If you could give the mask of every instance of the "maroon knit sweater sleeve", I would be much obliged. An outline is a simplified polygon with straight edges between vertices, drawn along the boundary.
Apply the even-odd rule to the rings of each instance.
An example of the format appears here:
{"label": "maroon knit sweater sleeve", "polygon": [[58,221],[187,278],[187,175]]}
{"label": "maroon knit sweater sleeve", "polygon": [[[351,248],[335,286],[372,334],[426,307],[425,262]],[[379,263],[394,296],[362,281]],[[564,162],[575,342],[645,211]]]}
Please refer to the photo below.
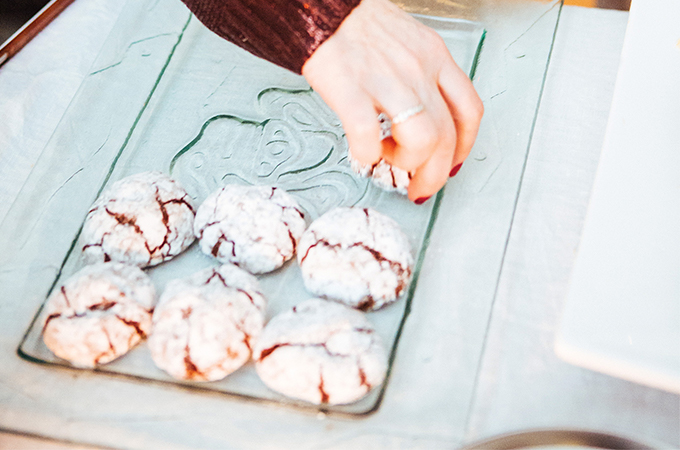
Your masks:
{"label": "maroon knit sweater sleeve", "polygon": [[301,73],[302,66],[315,50],[329,37],[333,34],[347,15],[359,4],[360,0],[182,0],[203,24],[218,35],[254,54],[297,73]]}

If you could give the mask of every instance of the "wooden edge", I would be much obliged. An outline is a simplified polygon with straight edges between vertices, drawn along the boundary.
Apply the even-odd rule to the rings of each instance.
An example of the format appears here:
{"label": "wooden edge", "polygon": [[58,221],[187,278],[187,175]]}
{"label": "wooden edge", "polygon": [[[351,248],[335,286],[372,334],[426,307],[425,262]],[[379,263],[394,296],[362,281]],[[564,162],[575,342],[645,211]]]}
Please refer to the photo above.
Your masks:
{"label": "wooden edge", "polygon": [[44,7],[5,42],[0,47],[0,67],[8,60],[17,53],[55,18],[75,0],[52,0]]}

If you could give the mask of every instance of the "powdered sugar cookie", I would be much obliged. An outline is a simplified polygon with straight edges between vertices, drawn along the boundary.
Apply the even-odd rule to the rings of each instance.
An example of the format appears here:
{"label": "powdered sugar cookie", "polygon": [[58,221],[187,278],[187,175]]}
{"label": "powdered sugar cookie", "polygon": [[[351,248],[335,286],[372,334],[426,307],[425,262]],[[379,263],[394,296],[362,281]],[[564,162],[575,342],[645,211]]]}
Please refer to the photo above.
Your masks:
{"label": "powdered sugar cookie", "polygon": [[410,281],[414,262],[408,239],[394,220],[372,209],[348,208],[336,208],[323,215],[312,223],[300,240],[297,258],[299,263],[306,288],[316,295],[338,301],[362,310],[374,310],[394,301],[403,293]]}
{"label": "powdered sugar cookie", "polygon": [[387,356],[381,340],[368,320],[360,312],[339,304],[320,299],[310,299],[275,317],[265,327],[254,351],[257,373],[268,387],[287,396],[318,404],[344,404],[356,401],[383,382],[387,368]]}
{"label": "powdered sugar cookie", "polygon": [[304,217],[296,201],[284,191],[275,187],[228,185],[211,194],[198,209],[194,226],[194,234],[199,238],[202,251],[217,258],[220,262],[231,262],[255,274],[270,272],[280,267],[295,254],[297,243],[306,227]]}
{"label": "powdered sugar cookie", "polygon": [[251,347],[263,328],[266,304],[255,277],[230,263],[201,271],[188,278],[170,282],[161,296],[153,317],[153,331],[148,343],[152,358],[157,366],[178,379],[205,381],[219,380],[241,367],[251,357]]}
{"label": "powdered sugar cookie", "polygon": [[124,354],[149,334],[151,327],[151,318],[155,302],[155,290],[149,278],[139,268],[118,263],[105,263],[87,266],[67,280],[63,286],[52,293],[47,302],[46,309],[46,317],[43,328],[43,339],[48,348],[56,355],[80,367],[91,367],[109,362]]}
{"label": "powdered sugar cookie", "polygon": [[86,218],[81,236],[86,262],[118,261],[142,267],[152,266],[169,259],[186,249],[194,240],[192,227],[194,218],[194,210],[191,199],[184,189],[167,176],[159,172],[144,172],[119,180],[106,189],[93,205]]}
{"label": "powdered sugar cookie", "polygon": [[[370,177],[375,185],[386,191],[395,191],[406,196],[412,175],[407,171],[391,165],[382,159],[372,165],[363,165],[353,158],[350,152],[348,158],[354,172],[363,177]],[[380,139],[383,140],[392,136],[391,128],[393,124],[386,114],[380,113],[378,117],[380,128]]]}
{"label": "powdered sugar cookie", "polygon": [[407,195],[411,177],[410,173],[404,170],[389,164],[383,158],[371,166],[362,164],[352,158],[350,153],[349,160],[352,168],[354,172],[363,177],[370,177],[375,185],[388,192],[395,191],[403,195]]}

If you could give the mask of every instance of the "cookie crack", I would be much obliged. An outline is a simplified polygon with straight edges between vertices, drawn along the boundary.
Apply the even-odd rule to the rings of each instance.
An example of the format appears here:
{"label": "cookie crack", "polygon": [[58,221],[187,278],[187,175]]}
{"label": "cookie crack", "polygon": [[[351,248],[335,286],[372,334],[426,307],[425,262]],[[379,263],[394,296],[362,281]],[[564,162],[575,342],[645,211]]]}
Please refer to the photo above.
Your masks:
{"label": "cookie crack", "polygon": [[260,362],[270,355],[276,350],[281,347],[287,346],[291,346],[294,344],[276,344],[273,346],[268,348],[261,351],[258,360]]}
{"label": "cookie crack", "polygon": [[319,392],[321,396],[321,403],[325,403],[324,404],[329,402],[329,397],[328,393],[324,390],[324,380],[322,371],[322,367],[320,367],[319,372],[320,381],[318,387]]}
{"label": "cookie crack", "polygon": [[401,294],[408,278],[410,274],[410,268],[405,268],[398,262],[385,257],[382,253],[372,248],[361,242],[350,245],[350,247],[359,247],[371,253],[375,260],[382,265],[382,263],[387,263],[394,272],[398,280],[398,285],[394,292],[398,295],[397,296]]}
{"label": "cookie crack", "polygon": [[[410,270],[408,267],[404,268],[400,263],[387,258],[380,252],[374,249],[362,242],[356,242],[346,247],[349,248],[356,247],[361,248],[370,253],[377,262],[382,266],[382,263],[387,263],[398,278],[398,284],[395,292],[397,296],[401,294],[406,284],[406,280],[410,274]],[[312,249],[319,245],[332,249],[342,248],[344,244],[332,244],[324,239],[320,239],[312,245],[307,248],[304,256],[300,259],[300,264],[303,264]],[[370,296],[362,303],[367,303],[366,307],[368,307],[374,303],[374,301]]]}
{"label": "cookie crack", "polygon": [[139,234],[143,235],[143,231],[141,229],[136,223],[136,218],[132,217],[128,217],[126,214],[122,213],[112,212],[108,207],[104,207],[105,211],[118,222],[118,224],[125,226],[130,226]]}
{"label": "cookie crack", "polygon": [[108,341],[109,347],[109,349],[103,352],[97,356],[94,360],[95,365],[96,364],[100,364],[99,363],[101,359],[109,354],[111,354],[115,356],[116,352],[116,351],[112,343],[111,338],[109,334],[107,329],[105,327],[101,327],[102,331],[105,335]]}
{"label": "cookie crack", "polygon": [[[205,232],[205,230],[213,226],[217,225],[221,223],[219,220],[217,221],[210,222],[204,225],[199,231],[199,239],[203,239],[203,236]],[[215,212],[213,215],[216,214]]]}
{"label": "cookie crack", "polygon": [[48,316],[45,321],[42,332],[44,333],[47,328],[49,323],[54,319],[61,317],[62,314],[60,313],[53,313]]}
{"label": "cookie crack", "polygon": [[316,242],[307,248],[306,252],[300,260],[300,265],[302,265],[308,256],[310,251],[314,248],[319,245],[323,245],[330,248],[334,248],[340,246],[340,244],[336,244],[334,245],[323,239],[319,240],[315,238]]}
{"label": "cookie crack", "polygon": [[[203,372],[199,370],[192,360],[190,354],[189,335],[187,335],[187,342],[184,349],[185,355],[183,361],[185,366],[185,370],[189,379],[193,379],[199,377],[203,379],[208,379]],[[182,318],[188,321],[193,311],[192,307],[188,307],[182,311]],[[191,327],[191,324],[188,326]]]}
{"label": "cookie crack", "polygon": [[374,329],[366,328],[353,328],[352,330],[359,333],[371,334],[375,333],[375,331]]}
{"label": "cookie crack", "polygon": [[172,233],[169,224],[169,215],[165,206],[168,202],[169,203],[173,201],[163,202],[160,196],[159,186],[155,186],[156,195],[155,193],[155,200],[160,208],[162,222],[166,230],[163,240],[160,244],[153,249],[149,248],[147,243],[147,251],[148,249],[151,255],[159,251],[160,251],[162,255],[162,250],[167,244],[168,248],[168,253],[170,249],[169,237]]}
{"label": "cookie crack", "polygon": [[64,287],[63,285],[60,289],[65,301],[68,308],[72,308],[71,304],[66,293],[65,285]]}
{"label": "cookie crack", "polygon": [[185,356],[184,358],[185,370],[187,374],[187,377],[191,379],[199,377],[205,379],[206,377],[203,372],[201,372],[198,368],[193,362],[190,355],[190,348],[188,344],[185,347]]}
{"label": "cookie crack", "polygon": [[224,278],[217,270],[213,270],[212,275],[206,280],[205,285],[209,284],[214,278],[218,278],[221,282],[224,287],[230,288],[242,293],[249,299],[250,303],[256,306],[253,298],[250,293],[245,290],[241,288],[234,287],[228,284]]}
{"label": "cookie crack", "polygon": [[357,360],[357,365],[358,373],[360,384],[361,386],[365,386],[367,390],[367,392],[371,390],[373,386],[369,383],[368,383],[366,375],[361,365],[359,360]]}
{"label": "cookie crack", "polygon": [[297,213],[303,220],[304,218],[304,214],[301,210],[294,206],[279,205],[277,205],[281,207],[283,212],[284,212],[287,210],[291,210],[291,209]]}
{"label": "cookie crack", "polygon": [[[372,295],[369,294],[369,295],[358,304],[357,304],[356,308],[360,310],[365,312],[373,309],[376,303],[375,300]],[[399,291],[399,287],[398,285],[397,292]]]}
{"label": "cookie crack", "polygon": [[286,223],[288,233],[292,246],[292,253],[295,254],[296,252],[297,242],[292,233],[290,229],[288,224]]}
{"label": "cookie crack", "polygon": [[206,280],[205,284],[208,285],[213,279],[213,278],[217,277],[225,287],[229,287],[229,286],[224,278],[217,270],[213,270],[213,272],[211,276]]}
{"label": "cookie crack", "polygon": [[112,308],[117,305],[117,301],[110,301],[106,302],[107,301],[92,305],[88,307],[88,310],[93,311],[106,311]]}
{"label": "cookie crack", "polygon": [[135,332],[143,339],[146,337],[146,333],[142,330],[141,325],[139,322],[127,319],[124,318],[117,315],[115,317],[127,326],[133,328],[134,328]]}
{"label": "cookie crack", "polygon": [[[328,348],[326,343],[279,343],[261,351],[258,361],[261,362],[267,357],[271,355],[273,352],[282,347],[300,347],[302,348],[319,347],[323,348],[329,356],[334,357],[348,357],[349,355],[338,353],[331,352]],[[334,333],[328,336],[330,338]]]}
{"label": "cookie crack", "polygon": [[227,238],[225,234],[222,231],[220,236],[217,240],[211,251],[212,255],[217,258],[220,249],[222,244],[225,242],[231,243],[232,247],[232,248],[231,252],[233,257],[236,257],[235,250],[235,242]]}
{"label": "cookie crack", "polygon": [[392,186],[393,188],[397,188],[397,184],[393,168],[394,167],[390,166],[389,170],[391,177],[392,182]]}
{"label": "cookie crack", "polygon": [[284,207],[284,209],[292,209],[299,214],[299,216],[303,219],[305,218],[304,214],[301,210],[296,207],[286,206],[288,207]]}
{"label": "cookie crack", "polygon": [[176,204],[180,204],[186,206],[191,212],[195,214],[195,211],[193,207],[186,199],[187,195],[186,195],[181,198],[174,198],[170,200],[160,203],[164,206],[171,203]]}
{"label": "cookie crack", "polygon": [[243,293],[249,299],[250,303],[256,306],[253,297],[245,290],[240,288],[236,288],[237,291]]}
{"label": "cookie crack", "polygon": [[244,331],[242,323],[234,323],[235,328],[244,335],[242,341],[246,346],[251,354],[252,354],[252,349],[250,343],[250,335]]}
{"label": "cookie crack", "polygon": [[84,252],[87,248],[92,247],[100,247],[104,256],[104,262],[110,262],[111,258],[107,252],[103,251],[103,246],[105,238],[111,234],[108,232],[104,232],[100,241],[101,242],[91,244],[87,244],[82,247],[82,251]]}
{"label": "cookie crack", "polygon": [[110,211],[107,206],[103,209],[112,217],[117,221],[119,225],[128,226],[133,227],[136,233],[140,235],[144,241],[144,245],[146,249],[149,254],[148,263],[150,263],[153,257],[154,250],[151,249],[145,235],[143,231],[136,223],[136,218],[128,216],[122,213],[118,213]]}

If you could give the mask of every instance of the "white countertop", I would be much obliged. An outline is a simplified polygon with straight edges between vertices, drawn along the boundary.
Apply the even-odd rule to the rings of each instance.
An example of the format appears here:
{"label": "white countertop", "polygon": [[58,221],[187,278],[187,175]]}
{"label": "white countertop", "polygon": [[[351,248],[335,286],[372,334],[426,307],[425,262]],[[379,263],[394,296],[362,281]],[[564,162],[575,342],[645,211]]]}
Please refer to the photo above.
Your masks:
{"label": "white countertop", "polygon": [[[452,298],[465,298],[468,292],[485,292],[482,302],[452,303],[457,313],[454,323],[432,323],[435,346],[425,344],[419,360],[400,354],[400,363],[447,366],[460,383],[460,390],[441,393],[442,415],[428,430],[409,430],[407,412],[394,426],[380,425],[380,417],[371,417],[363,424],[343,420],[296,417],[297,412],[272,408],[266,412],[293,426],[285,442],[253,441],[253,447],[343,448],[358,444],[388,447],[445,448],[504,432],[540,427],[584,428],[615,433],[675,447],[680,445],[680,397],[573,366],[559,360],[553,353],[553,342],[601,148],[627,17],[623,12],[564,7],[527,160],[523,161],[505,148],[526,147],[532,128],[508,130],[521,83],[517,78],[526,65],[541,63],[531,59],[531,31],[541,27],[541,14],[520,29],[488,36],[487,61],[483,55],[475,82],[487,108],[477,148],[499,162],[483,181],[466,166],[448,187],[444,202],[461,213],[441,215],[431,239],[442,246],[429,248],[417,295],[426,296],[449,291]],[[16,356],[16,348],[37,305],[20,309],[15,298],[0,297],[0,428],[70,441],[127,448],[224,448],[238,435],[238,418],[227,415],[229,400],[159,388],[144,389],[121,380],[110,381],[99,391],[97,379],[34,365]],[[123,5],[111,0],[77,1],[0,71],[0,221],[4,217],[107,36]],[[510,197],[511,229],[484,251],[483,234],[461,242],[447,236],[465,220],[496,220],[483,201],[466,201],[462,194],[483,191]],[[436,386],[411,384],[414,380],[394,377],[383,408],[407,403],[410,395],[438,395]],[[494,190],[503,186],[495,181],[507,171],[524,171],[519,196]],[[406,333],[421,329],[431,312],[425,307],[409,316]],[[83,387],[69,400],[50,390],[69,385]],[[489,267],[489,257],[501,263],[496,273],[475,273],[475,266]],[[9,446],[10,435],[0,434],[0,446]],[[463,255],[454,261],[445,255]],[[255,415],[260,406],[248,406]],[[29,439],[29,448],[40,442]]]}

